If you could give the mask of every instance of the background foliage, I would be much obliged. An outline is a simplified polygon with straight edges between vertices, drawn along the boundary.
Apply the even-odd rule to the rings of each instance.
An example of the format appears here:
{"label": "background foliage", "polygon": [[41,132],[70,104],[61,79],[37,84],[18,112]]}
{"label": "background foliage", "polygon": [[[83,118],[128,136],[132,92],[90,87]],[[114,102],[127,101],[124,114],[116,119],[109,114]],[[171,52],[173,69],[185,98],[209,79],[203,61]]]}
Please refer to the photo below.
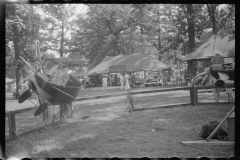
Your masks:
{"label": "background foliage", "polygon": [[59,62],[59,57],[65,57],[66,65],[75,73],[82,72],[97,65],[105,56],[115,56],[121,54],[125,55],[138,53],[139,54],[152,54],[159,58],[162,62],[174,65],[178,61],[182,62],[182,58],[205,40],[214,32],[230,32],[235,31],[235,5],[231,4],[147,4],[52,4],[6,4],[6,26],[5,30],[6,34],[6,76],[10,78],[16,78],[18,82],[20,77],[24,77],[27,71],[27,67],[18,59],[20,55],[34,64],[37,62],[36,53],[36,47],[34,42],[39,41],[44,69],[48,69]]}

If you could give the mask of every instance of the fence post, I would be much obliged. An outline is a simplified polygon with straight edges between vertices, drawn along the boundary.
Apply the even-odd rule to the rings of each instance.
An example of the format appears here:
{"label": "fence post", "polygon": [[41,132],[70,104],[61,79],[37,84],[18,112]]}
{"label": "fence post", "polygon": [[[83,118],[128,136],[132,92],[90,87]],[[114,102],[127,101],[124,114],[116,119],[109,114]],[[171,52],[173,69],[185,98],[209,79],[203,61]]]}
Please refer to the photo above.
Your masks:
{"label": "fence post", "polygon": [[60,122],[63,123],[63,105],[60,105]]}
{"label": "fence post", "polygon": [[17,137],[16,133],[16,129],[15,114],[11,112],[10,112],[8,116],[9,129],[9,133],[10,139],[12,138],[13,139]]}
{"label": "fence post", "polygon": [[194,99],[194,88],[195,87],[191,86],[190,91],[190,101],[193,106],[195,106]]}
{"label": "fence post", "polygon": [[10,110],[10,113],[8,115],[8,119],[9,133],[9,139],[12,139],[13,137],[14,131],[13,133],[12,127],[13,129],[12,124],[12,115]]}
{"label": "fence post", "polygon": [[195,105],[198,105],[198,89],[194,87],[194,95]]}

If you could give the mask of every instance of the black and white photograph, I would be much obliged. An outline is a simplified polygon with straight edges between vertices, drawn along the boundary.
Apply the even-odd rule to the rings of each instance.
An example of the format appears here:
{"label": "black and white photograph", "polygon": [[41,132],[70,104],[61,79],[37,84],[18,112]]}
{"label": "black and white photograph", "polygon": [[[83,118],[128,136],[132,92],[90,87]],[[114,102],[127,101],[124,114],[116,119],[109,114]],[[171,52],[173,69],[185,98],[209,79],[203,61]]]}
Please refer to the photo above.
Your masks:
{"label": "black and white photograph", "polygon": [[87,158],[109,159],[114,158],[126,159],[147,157],[151,159],[162,158],[199,158],[203,157],[214,158],[228,158],[236,156],[235,147],[235,4],[190,4],[158,3],[85,3],[5,3],[5,156],[10,160],[19,160],[23,158],[41,159],[52,158],[64,158],[68,159]]}

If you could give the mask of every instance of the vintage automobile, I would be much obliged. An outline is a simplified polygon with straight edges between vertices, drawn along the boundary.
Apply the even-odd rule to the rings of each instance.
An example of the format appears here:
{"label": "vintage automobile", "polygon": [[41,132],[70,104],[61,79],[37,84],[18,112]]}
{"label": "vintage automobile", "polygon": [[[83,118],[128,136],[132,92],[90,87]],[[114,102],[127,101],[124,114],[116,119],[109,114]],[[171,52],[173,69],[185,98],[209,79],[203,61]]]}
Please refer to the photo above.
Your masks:
{"label": "vintage automobile", "polygon": [[137,77],[135,77],[135,85],[140,85],[144,83],[144,79]]}
{"label": "vintage automobile", "polygon": [[85,87],[97,87],[102,86],[102,76],[100,75],[90,75],[92,76],[88,76],[88,78],[85,83]]}
{"label": "vintage automobile", "polygon": [[146,86],[144,87],[156,85],[161,86],[163,85],[161,77],[159,73],[153,72],[151,74],[151,71],[147,77],[146,77],[144,85]]}

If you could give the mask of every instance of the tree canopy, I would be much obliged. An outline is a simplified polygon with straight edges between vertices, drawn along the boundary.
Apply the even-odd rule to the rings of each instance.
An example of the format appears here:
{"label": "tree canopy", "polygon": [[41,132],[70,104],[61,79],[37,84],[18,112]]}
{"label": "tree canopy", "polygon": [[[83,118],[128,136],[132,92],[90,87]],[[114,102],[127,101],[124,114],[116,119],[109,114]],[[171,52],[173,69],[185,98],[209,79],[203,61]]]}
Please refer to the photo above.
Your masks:
{"label": "tree canopy", "polygon": [[107,56],[138,54],[151,54],[156,56],[162,62],[169,64],[177,64],[177,60],[181,62],[183,57],[200,44],[213,33],[220,32],[226,32],[230,33],[235,31],[235,5],[231,4],[7,4],[5,21],[6,23],[6,73],[9,78],[14,78],[18,79],[27,72],[27,68],[19,59],[20,55],[34,64],[38,63],[37,62],[35,41],[38,41],[40,45],[39,49],[44,69],[49,69],[53,64],[57,64],[60,56],[66,59],[66,64],[72,72],[79,73],[91,68],[95,66]]}

